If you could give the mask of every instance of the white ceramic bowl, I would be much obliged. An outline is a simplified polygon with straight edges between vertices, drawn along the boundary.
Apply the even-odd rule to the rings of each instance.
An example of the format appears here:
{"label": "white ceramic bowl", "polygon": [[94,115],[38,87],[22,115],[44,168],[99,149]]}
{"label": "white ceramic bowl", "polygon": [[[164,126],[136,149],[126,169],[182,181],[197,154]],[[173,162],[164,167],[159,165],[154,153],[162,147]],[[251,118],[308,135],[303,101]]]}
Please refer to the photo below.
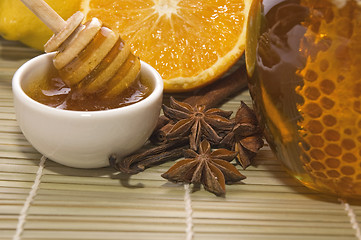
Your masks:
{"label": "white ceramic bowl", "polygon": [[141,64],[141,73],[153,82],[154,91],[145,99],[137,103],[116,109],[97,111],[74,111],[58,109],[44,105],[28,97],[22,88],[32,80],[43,75],[52,63],[53,53],[38,56],[30,60],[20,67],[14,75],[12,84],[16,116],[19,125],[25,137],[41,154],[54,161],[67,166],[81,168],[95,168],[109,166],[108,159],[109,155],[114,153],[122,157],[130,154],[141,147],[150,136],[156,124],[161,108],[163,89],[163,82],[157,71],[149,65],[143,62]]}

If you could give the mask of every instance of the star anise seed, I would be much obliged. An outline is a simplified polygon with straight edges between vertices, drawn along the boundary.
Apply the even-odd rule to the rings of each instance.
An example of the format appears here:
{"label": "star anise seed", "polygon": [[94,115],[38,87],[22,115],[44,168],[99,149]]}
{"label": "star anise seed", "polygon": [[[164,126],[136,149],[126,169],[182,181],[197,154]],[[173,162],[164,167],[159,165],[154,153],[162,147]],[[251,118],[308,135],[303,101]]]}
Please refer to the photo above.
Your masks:
{"label": "star anise seed", "polygon": [[224,184],[237,182],[246,178],[245,176],[240,173],[234,165],[230,163],[235,157],[237,153],[226,149],[218,149],[212,152],[210,144],[207,140],[203,140],[199,147],[199,153],[195,152],[194,150],[188,149],[184,151],[185,159],[181,160],[176,163],[166,172],[161,176],[173,182],[178,182],[198,184],[202,184],[205,189],[217,195],[224,195],[226,190]]}
{"label": "star anise seed", "polygon": [[229,119],[233,111],[224,111],[220,109],[213,108],[207,110],[204,105],[198,106],[191,106],[190,104],[183,102],[179,102],[171,97],[170,100],[170,108],[163,104],[163,111],[165,116],[175,123],[167,134],[167,139],[173,139],[185,136],[189,136],[190,146],[192,150],[197,150],[202,139],[207,139],[212,144],[218,144],[223,139],[218,133],[230,131],[233,127],[233,122]]}
{"label": "star anise seed", "polygon": [[241,105],[236,114],[235,119],[235,125],[233,129],[225,136],[221,142],[220,146],[225,146],[237,152],[236,161],[245,169],[251,164],[253,159],[258,151],[264,144],[262,137],[262,132],[259,126],[258,121],[253,111],[243,102],[241,102]]}

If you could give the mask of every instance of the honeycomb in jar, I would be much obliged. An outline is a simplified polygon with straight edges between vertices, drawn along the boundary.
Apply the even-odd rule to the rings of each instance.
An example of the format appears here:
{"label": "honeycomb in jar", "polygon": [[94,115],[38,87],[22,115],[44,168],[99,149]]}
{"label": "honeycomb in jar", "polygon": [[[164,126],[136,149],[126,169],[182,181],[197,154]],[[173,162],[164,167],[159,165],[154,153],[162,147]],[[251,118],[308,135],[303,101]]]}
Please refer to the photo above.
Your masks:
{"label": "honeycomb in jar", "polygon": [[303,85],[297,88],[296,92],[304,99],[297,107],[303,119],[298,123],[301,139],[300,146],[302,154],[301,156],[305,169],[318,185],[341,195],[361,194],[361,43],[361,6],[354,1],[347,1],[347,5],[340,9],[331,5],[331,1],[319,1],[305,0],[300,3],[310,8],[310,18],[305,21],[306,31],[300,51],[307,56],[306,66],[297,73],[303,78]]}

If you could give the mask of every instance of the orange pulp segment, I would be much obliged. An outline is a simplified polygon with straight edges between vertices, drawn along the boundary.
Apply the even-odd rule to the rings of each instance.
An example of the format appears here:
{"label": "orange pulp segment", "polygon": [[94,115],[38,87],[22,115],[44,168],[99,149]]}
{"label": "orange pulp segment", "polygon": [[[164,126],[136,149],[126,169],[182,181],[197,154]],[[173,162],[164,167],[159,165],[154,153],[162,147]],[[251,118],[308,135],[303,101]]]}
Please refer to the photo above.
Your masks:
{"label": "orange pulp segment", "polygon": [[142,60],[153,66],[161,75],[164,80],[164,88],[166,92],[182,92],[191,90],[201,87],[214,81],[223,75],[243,54],[245,46],[248,13],[252,0],[221,0],[217,1],[201,0],[117,0],[83,0],[81,9],[85,14],[87,19],[98,17],[105,25],[118,32],[125,41],[131,48],[132,52]]}

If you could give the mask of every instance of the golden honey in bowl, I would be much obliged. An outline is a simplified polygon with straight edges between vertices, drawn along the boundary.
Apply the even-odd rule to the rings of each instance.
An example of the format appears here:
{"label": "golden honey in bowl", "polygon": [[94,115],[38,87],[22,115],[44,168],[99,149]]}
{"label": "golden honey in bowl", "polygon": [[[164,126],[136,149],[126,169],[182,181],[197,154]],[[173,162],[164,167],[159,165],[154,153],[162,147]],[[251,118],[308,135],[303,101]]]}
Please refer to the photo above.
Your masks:
{"label": "golden honey in bowl", "polygon": [[144,99],[149,96],[154,88],[146,78],[141,75],[129,86],[121,93],[115,96],[109,97],[105,97],[101,88],[96,92],[92,93],[84,92],[81,86],[69,88],[62,79],[58,71],[52,65],[47,74],[44,74],[42,78],[36,79],[26,86],[24,86],[24,92],[30,97],[36,101],[49,106],[60,109],[82,111],[93,111],[113,109],[136,103]]}
{"label": "golden honey in bowl", "polygon": [[267,140],[278,159],[280,159],[289,172],[305,185],[313,189],[342,197],[361,198],[361,37],[361,1],[303,0],[264,0],[260,9],[260,16],[254,15],[260,19],[259,33],[254,52],[254,71],[252,71],[249,86],[255,109],[264,126]]}

